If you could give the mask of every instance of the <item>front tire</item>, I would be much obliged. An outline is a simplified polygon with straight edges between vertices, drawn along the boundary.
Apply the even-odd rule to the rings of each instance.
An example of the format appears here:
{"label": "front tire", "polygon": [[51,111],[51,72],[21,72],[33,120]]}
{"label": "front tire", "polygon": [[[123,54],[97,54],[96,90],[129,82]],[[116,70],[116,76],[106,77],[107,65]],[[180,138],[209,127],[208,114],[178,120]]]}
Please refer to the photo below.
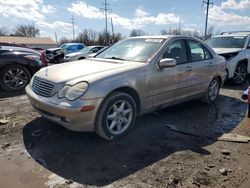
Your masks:
{"label": "front tire", "polygon": [[29,84],[31,77],[31,75],[29,71],[24,66],[18,65],[11,65],[4,68],[4,69],[0,71],[0,85],[4,90],[9,91],[19,91],[23,89]]}
{"label": "front tire", "polygon": [[217,98],[219,94],[221,84],[218,78],[213,78],[208,87],[206,95],[202,100],[204,102],[210,104],[210,103],[214,103],[214,102]]}
{"label": "front tire", "polygon": [[232,79],[233,84],[236,85],[242,85],[245,81],[247,77],[247,68],[243,63],[239,63],[236,67],[235,69],[234,76]]}
{"label": "front tire", "polygon": [[137,111],[136,106],[136,104],[133,98],[129,95],[125,93],[121,92],[115,92],[106,98],[100,108],[99,112],[97,116],[96,127],[96,133],[105,139],[113,141],[117,140],[123,137],[133,128],[136,118]]}

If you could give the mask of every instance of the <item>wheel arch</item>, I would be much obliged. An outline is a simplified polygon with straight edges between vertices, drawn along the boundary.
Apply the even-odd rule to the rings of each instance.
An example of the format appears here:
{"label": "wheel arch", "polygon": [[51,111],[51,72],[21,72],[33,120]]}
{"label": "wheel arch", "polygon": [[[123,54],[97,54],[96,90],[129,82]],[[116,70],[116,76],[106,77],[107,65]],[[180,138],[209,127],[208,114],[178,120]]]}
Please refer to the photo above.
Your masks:
{"label": "wheel arch", "polygon": [[27,66],[27,64],[23,63],[19,63],[14,61],[12,62],[13,61],[6,63],[7,64],[0,67],[0,71],[10,66],[15,66],[15,65],[23,67],[28,70],[28,71],[32,78],[33,73],[33,69],[32,71],[31,67]]}
{"label": "wheel arch", "polygon": [[249,64],[248,59],[245,58],[239,61],[238,62],[237,66],[239,64],[244,64],[247,68],[248,66],[248,62]]}
{"label": "wheel arch", "polygon": [[222,85],[222,77],[218,75],[219,76],[215,76],[214,79],[218,79],[220,83],[220,88]]}
{"label": "wheel arch", "polygon": [[103,102],[104,104],[105,99],[109,97],[111,95],[116,92],[122,92],[127,94],[131,96],[134,100],[136,104],[137,114],[141,113],[140,112],[141,106],[141,101],[139,95],[136,90],[131,87],[127,86],[121,86],[123,87],[119,87],[114,89],[107,94],[102,102],[100,106],[102,106]]}

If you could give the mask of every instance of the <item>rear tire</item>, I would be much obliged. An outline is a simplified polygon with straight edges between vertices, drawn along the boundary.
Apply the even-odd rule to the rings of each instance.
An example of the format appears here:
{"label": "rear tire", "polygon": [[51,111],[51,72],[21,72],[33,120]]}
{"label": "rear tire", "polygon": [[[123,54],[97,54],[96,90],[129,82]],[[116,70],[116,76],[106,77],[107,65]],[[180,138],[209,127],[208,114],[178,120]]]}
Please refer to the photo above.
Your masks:
{"label": "rear tire", "polygon": [[137,111],[136,106],[136,104],[133,98],[129,95],[125,93],[121,92],[115,92],[106,98],[101,106],[97,116],[96,123],[96,133],[105,139],[113,141],[117,140],[123,137],[133,128],[136,118]]}
{"label": "rear tire", "polygon": [[21,65],[11,65],[4,68],[0,71],[0,87],[7,91],[19,91],[23,89],[29,84],[31,77],[31,75],[27,68]]}
{"label": "rear tire", "polygon": [[208,104],[214,103],[217,98],[218,97],[221,85],[221,84],[218,78],[213,78],[208,87],[206,95],[202,100],[204,102]]}
{"label": "rear tire", "polygon": [[234,85],[241,85],[246,81],[247,75],[247,68],[243,63],[239,63],[236,67],[235,69],[234,76],[231,80]]}

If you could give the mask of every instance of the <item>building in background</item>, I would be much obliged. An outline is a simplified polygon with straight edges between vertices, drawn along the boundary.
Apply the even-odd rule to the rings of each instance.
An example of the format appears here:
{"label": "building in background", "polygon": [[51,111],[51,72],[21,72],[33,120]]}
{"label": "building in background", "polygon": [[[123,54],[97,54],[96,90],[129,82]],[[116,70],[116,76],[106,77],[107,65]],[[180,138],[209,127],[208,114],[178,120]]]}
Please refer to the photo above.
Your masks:
{"label": "building in background", "polygon": [[27,47],[37,49],[45,49],[57,47],[57,44],[50,38],[43,38],[25,37],[7,36],[0,36],[0,42],[11,43],[13,43],[26,46]]}

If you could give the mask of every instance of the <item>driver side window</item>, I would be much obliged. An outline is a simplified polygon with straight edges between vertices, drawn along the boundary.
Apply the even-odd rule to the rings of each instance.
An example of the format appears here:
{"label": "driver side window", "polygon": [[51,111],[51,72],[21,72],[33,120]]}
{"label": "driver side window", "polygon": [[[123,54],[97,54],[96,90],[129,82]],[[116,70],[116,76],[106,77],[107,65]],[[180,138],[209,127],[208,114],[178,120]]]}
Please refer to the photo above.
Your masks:
{"label": "driver side window", "polygon": [[187,63],[188,59],[187,58],[187,52],[184,40],[178,40],[176,41],[175,41],[169,45],[163,54],[163,58],[171,58],[176,60],[178,65],[179,64]]}

